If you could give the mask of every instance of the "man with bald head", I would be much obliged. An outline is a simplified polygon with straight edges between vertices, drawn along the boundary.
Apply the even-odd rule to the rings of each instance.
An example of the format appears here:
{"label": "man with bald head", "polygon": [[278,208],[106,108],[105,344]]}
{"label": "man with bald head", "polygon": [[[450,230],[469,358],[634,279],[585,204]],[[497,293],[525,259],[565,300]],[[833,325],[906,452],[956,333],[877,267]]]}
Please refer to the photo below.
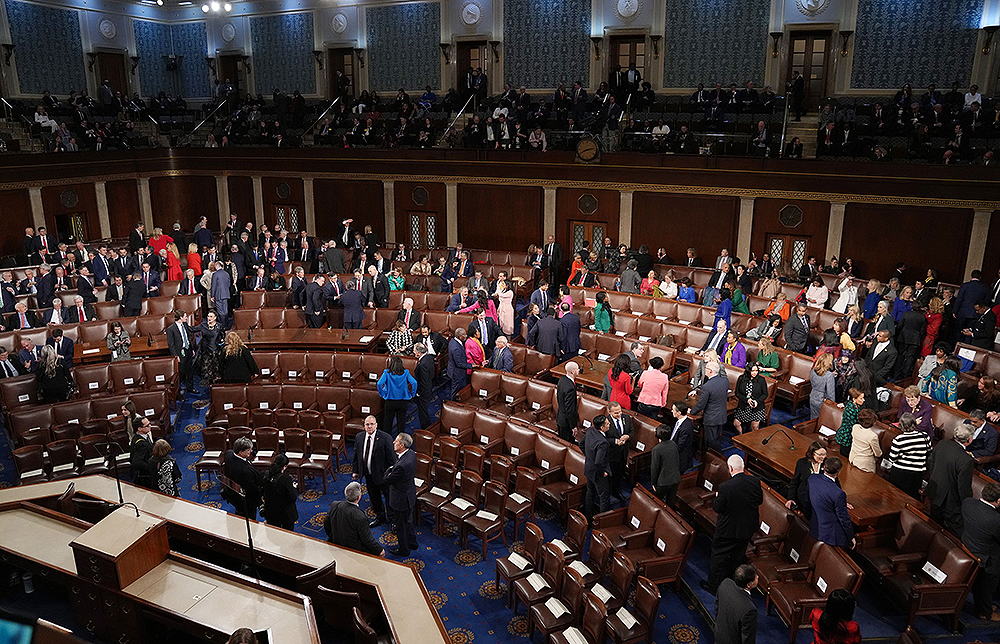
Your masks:
{"label": "man with bald head", "polygon": [[364,430],[356,435],[354,453],[352,479],[358,480],[364,478],[375,518],[370,522],[369,527],[374,527],[387,521],[383,495],[388,498],[388,490],[383,481],[386,470],[396,462],[392,437],[384,431],[379,430],[376,416],[368,415],[364,420]]}
{"label": "man with bald head", "polygon": [[728,458],[727,463],[731,478],[718,486],[713,506],[718,516],[712,546],[711,568],[708,580],[701,582],[701,588],[714,595],[721,581],[732,576],[737,567],[745,563],[745,552],[751,538],[760,525],[759,506],[764,502],[760,480],[744,471],[743,457],[734,454]]}

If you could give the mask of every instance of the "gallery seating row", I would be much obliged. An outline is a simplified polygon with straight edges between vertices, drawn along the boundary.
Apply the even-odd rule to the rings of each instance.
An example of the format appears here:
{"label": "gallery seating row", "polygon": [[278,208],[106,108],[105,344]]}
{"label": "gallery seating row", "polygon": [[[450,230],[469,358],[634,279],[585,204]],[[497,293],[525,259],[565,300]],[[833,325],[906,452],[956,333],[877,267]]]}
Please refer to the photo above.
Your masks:
{"label": "gallery seating row", "polygon": [[146,391],[137,391],[130,394],[112,395],[20,408],[9,413],[10,428],[16,443],[20,445],[34,433],[41,432],[45,437],[56,427],[66,425],[86,425],[89,421],[106,419],[112,433],[124,429],[125,424],[121,408],[130,400],[135,406],[138,414],[149,418],[154,425],[162,429],[163,436],[172,432],[169,404],[169,392],[165,389]]}
{"label": "gallery seating row", "polygon": [[337,386],[309,384],[226,384],[212,386],[206,418],[207,425],[228,427],[230,420],[249,418],[253,426],[275,426],[280,416],[290,412],[296,415],[296,428],[317,428],[303,420],[309,416],[315,422],[314,412],[320,415],[321,422],[319,427],[337,433],[353,435],[362,430],[364,417],[371,415],[380,418],[383,408],[383,401],[376,390],[364,387]]}
{"label": "gallery seating row", "polygon": [[[267,329],[290,328],[306,328],[308,324],[303,309],[264,307],[262,308],[240,308],[233,311],[234,329]],[[422,319],[433,331],[450,338],[456,328],[466,328],[475,318],[470,314],[451,313],[444,311],[428,311],[423,314]],[[399,313],[398,309],[384,308],[364,308],[365,317],[361,328],[387,331],[392,330]]]}

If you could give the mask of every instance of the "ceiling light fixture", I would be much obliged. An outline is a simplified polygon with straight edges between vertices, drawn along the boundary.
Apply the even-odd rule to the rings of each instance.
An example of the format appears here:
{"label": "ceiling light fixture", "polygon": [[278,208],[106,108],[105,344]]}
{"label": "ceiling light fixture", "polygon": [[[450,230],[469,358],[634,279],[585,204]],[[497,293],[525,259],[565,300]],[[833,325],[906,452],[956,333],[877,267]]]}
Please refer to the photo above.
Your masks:
{"label": "ceiling light fixture", "polygon": [[223,7],[225,12],[231,12],[232,10],[232,4],[228,2],[226,2]]}
{"label": "ceiling light fixture", "polygon": [[203,4],[201,8],[201,9],[204,13],[208,13],[210,9],[208,5],[207,4]]}

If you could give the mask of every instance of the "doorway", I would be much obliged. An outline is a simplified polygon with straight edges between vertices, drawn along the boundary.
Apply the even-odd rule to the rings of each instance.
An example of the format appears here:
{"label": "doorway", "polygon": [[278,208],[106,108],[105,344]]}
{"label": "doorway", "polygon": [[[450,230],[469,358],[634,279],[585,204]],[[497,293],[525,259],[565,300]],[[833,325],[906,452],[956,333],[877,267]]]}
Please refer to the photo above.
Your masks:
{"label": "doorway", "polygon": [[104,80],[110,81],[110,86],[114,92],[121,92],[123,99],[127,99],[129,95],[128,76],[125,52],[119,51],[96,51],[97,70],[99,77],[98,83],[102,85]]}
{"label": "doorway", "polygon": [[410,248],[425,247],[432,248],[437,246],[437,212],[406,211],[410,228]]}
{"label": "doorway", "polygon": [[807,236],[767,234],[766,238],[765,249],[770,254],[771,260],[775,267],[784,266],[787,261],[789,267],[796,272],[805,263],[810,254],[810,245],[811,237]]}
{"label": "doorway", "polygon": [[243,57],[241,53],[219,53],[217,57],[218,72],[217,79],[222,83],[229,79],[237,99],[244,97],[247,93],[247,89],[244,66],[242,61]]}
{"label": "doorway", "polygon": [[85,241],[89,239],[86,212],[80,212],[55,215],[55,224],[58,241],[72,246],[77,241]]}
{"label": "doorway", "polygon": [[630,65],[634,64],[641,77],[645,78],[644,64],[645,60],[645,36],[640,35],[632,36],[617,36],[611,37],[609,47],[611,69],[608,71],[613,73],[615,65],[620,65],[623,71],[628,70]]}
{"label": "doorway", "polygon": [[334,48],[328,50],[327,61],[329,96],[331,101],[341,94],[338,90],[337,71],[341,72],[348,82],[342,95],[351,98],[356,98],[355,57],[353,48]]}
{"label": "doorway", "polygon": [[[488,81],[490,69],[487,40],[481,41],[458,41],[457,46],[457,69],[459,90],[464,102],[472,92],[470,81],[472,77],[471,71],[481,68]],[[489,87],[486,92],[489,94]]]}
{"label": "doorway", "polygon": [[573,244],[573,254],[579,252],[582,247],[585,240],[590,242],[589,248],[594,248],[603,245],[603,241],[605,237],[608,226],[606,222],[576,221],[570,221],[570,231]]}
{"label": "doorway", "polygon": [[797,71],[802,75],[805,85],[805,93],[803,105],[808,108],[815,108],[827,94],[827,88],[829,65],[829,53],[832,36],[830,31],[810,32],[793,32],[790,37],[789,50],[789,65],[786,78],[791,78],[792,71]]}
{"label": "doorway", "polygon": [[291,234],[299,231],[300,215],[300,207],[296,204],[274,204],[273,208],[271,221],[272,231],[283,229],[287,230]]}

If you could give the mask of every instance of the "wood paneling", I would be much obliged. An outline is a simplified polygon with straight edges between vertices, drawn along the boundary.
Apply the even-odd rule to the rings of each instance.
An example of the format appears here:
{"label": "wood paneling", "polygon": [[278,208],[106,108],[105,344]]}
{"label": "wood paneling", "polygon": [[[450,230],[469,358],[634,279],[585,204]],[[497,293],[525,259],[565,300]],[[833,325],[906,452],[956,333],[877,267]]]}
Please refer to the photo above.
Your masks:
{"label": "wood paneling", "polygon": [[333,238],[341,221],[346,217],[354,220],[352,226],[362,231],[366,225],[370,225],[381,241],[385,239],[384,194],[382,181],[361,181],[316,179],[314,183],[314,197],[317,226],[316,234],[325,239]]}
{"label": "wood paneling", "polygon": [[0,221],[4,222],[0,230],[0,255],[19,255],[23,253],[22,241],[25,228],[34,225],[29,193],[26,189],[0,191]]}
{"label": "wood paneling", "polygon": [[[792,200],[757,198],[754,203],[753,223],[751,241],[751,252],[759,258],[766,251],[765,244],[767,234],[787,235],[809,237],[809,254],[815,255],[822,264],[827,258],[826,249],[829,224],[829,202],[821,201]],[[803,215],[801,224],[793,228],[786,227],[779,222],[779,212],[787,206],[796,206],[801,210]],[[745,263],[750,258],[741,258]],[[731,248],[730,252],[735,254],[736,250]]]}
{"label": "wood paneling", "polygon": [[[95,190],[93,183],[80,183],[78,184],[43,187],[41,191],[46,227],[49,233],[66,237],[70,232],[57,230],[56,221],[56,216],[75,213],[81,214],[86,222],[88,236],[89,240],[97,239],[101,237]],[[66,191],[72,191],[76,196],[75,203],[71,206],[63,205],[61,196],[65,193],[68,199],[72,196]]]}
{"label": "wood paneling", "polygon": [[543,191],[541,187],[501,186],[470,184],[459,184],[458,189],[458,229],[459,241],[470,248],[514,250],[524,250],[530,244],[543,242]]}
{"label": "wood paneling", "polygon": [[149,180],[150,195],[154,225],[168,231],[172,228],[174,222],[180,222],[183,230],[192,230],[202,216],[207,216],[209,228],[217,229],[219,220],[215,176],[182,176],[180,177],[154,177]]}
{"label": "wood paneling", "polygon": [[961,283],[971,234],[973,215],[972,209],[919,208],[848,203],[846,207],[841,258],[852,258],[857,275],[886,280],[900,260],[907,263],[906,280],[911,283],[917,278],[925,275],[928,268],[937,269],[941,281]]}
{"label": "wood paneling", "polygon": [[[252,178],[248,176],[229,176],[227,180],[229,195],[230,212],[235,212],[238,216],[238,220],[242,222],[255,222],[255,216],[253,186]],[[256,235],[256,223],[254,230]]]}
{"label": "wood paneling", "polygon": [[119,238],[126,238],[141,218],[141,214],[139,202],[138,186],[136,180],[124,180],[107,182],[105,186],[108,205],[111,233],[112,237]]}
{"label": "wood paneling", "polygon": [[[620,192],[612,190],[591,190],[571,188],[559,188],[556,192],[556,239],[566,250],[567,262],[572,262],[572,254],[569,250],[574,248],[573,232],[570,221],[581,221],[604,224],[607,236],[618,243],[620,214]],[[583,195],[591,195],[597,200],[597,210],[588,215],[580,211],[579,200]],[[535,242],[544,244],[547,240],[540,236]]]}
{"label": "wood paneling", "polygon": [[739,213],[739,199],[734,197],[697,196],[636,192],[633,197],[632,226],[632,247],[647,244],[654,255],[658,247],[664,247],[670,257],[679,262],[684,260],[687,247],[694,247],[705,263],[711,264],[722,248],[734,249],[736,245]]}
{"label": "wood paneling", "polygon": [[[305,226],[305,212],[302,180],[297,178],[277,178],[264,176],[261,181],[264,215],[264,221],[273,232],[276,226],[276,214],[275,205],[281,205],[297,209],[297,217],[295,222],[291,218],[290,210],[286,212],[285,228],[289,231],[290,236]],[[282,197],[278,196],[278,188],[282,183],[286,184],[288,189],[288,197]]]}
{"label": "wood paneling", "polygon": [[973,266],[972,269],[982,268],[983,276],[983,281],[992,285],[997,278],[1000,267],[1000,209],[993,212],[989,231],[987,236],[985,254],[982,267]]}
{"label": "wood paneling", "polygon": [[[394,182],[395,239],[397,243],[405,243],[409,248],[411,244],[410,211],[434,213],[437,226],[436,233],[437,246],[446,246],[447,226],[446,186],[442,183],[432,182],[419,183],[413,182]],[[419,206],[414,200],[413,191],[418,188],[423,188],[427,193],[427,203]]]}

